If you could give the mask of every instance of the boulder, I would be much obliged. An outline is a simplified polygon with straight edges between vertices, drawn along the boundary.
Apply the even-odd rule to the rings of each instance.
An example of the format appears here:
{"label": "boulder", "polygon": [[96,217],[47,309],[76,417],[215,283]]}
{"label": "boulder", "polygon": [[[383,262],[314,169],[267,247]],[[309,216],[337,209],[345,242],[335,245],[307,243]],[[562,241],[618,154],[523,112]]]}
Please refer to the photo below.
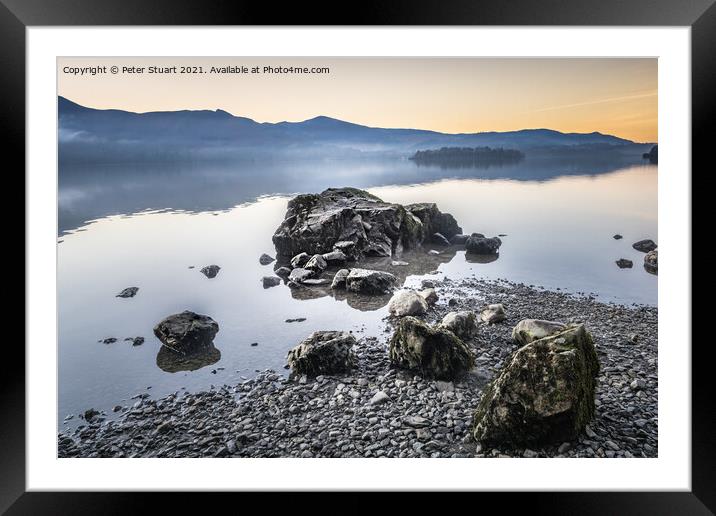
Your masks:
{"label": "boulder", "polygon": [[219,326],[211,317],[194,313],[190,311],[185,311],[178,314],[174,314],[167,317],[155,326],[154,331],[155,336],[167,347],[177,352],[186,354],[211,345],[216,334],[219,330]]}
{"label": "boulder", "polygon": [[632,268],[633,264],[633,262],[632,261],[627,259],[621,258],[615,262],[619,268]]}
{"label": "boulder", "polygon": [[403,290],[394,294],[389,302],[388,307],[389,313],[395,316],[400,317],[417,315],[421,315],[426,313],[428,306],[424,298],[413,290]]}
{"label": "boulder", "polygon": [[336,250],[323,254],[322,257],[329,266],[339,266],[345,264],[347,260],[347,256],[340,250],[336,249]]}
{"label": "boulder", "polygon": [[314,254],[304,266],[304,268],[310,270],[314,272],[314,274],[319,274],[325,270],[328,265],[326,261],[321,254]]}
{"label": "boulder", "polygon": [[422,321],[414,317],[408,316],[400,320],[389,343],[389,359],[394,366],[419,372],[425,376],[441,380],[451,380],[473,367],[474,363],[474,357],[469,347],[452,332],[440,326],[432,328]]}
{"label": "boulder", "polygon": [[501,370],[485,390],[474,416],[471,432],[475,440],[489,446],[497,445],[520,446],[553,442],[559,443],[575,439],[593,417],[595,409],[595,388],[599,365],[592,338],[583,325],[578,325],[567,329],[557,334],[540,339],[518,349],[506,362]]}
{"label": "boulder", "polygon": [[319,331],[312,334],[298,345],[288,352],[287,361],[294,375],[305,375],[313,377],[324,374],[334,374],[347,372],[354,366],[355,360],[352,348],[356,343],[356,339],[349,333],[337,331]]}
{"label": "boulder", "polygon": [[288,277],[290,274],[292,269],[288,267],[283,266],[281,267],[280,267],[274,271],[277,276],[284,278]]}
{"label": "boulder", "polygon": [[398,280],[394,275],[386,272],[356,268],[352,268],[346,278],[346,289],[353,292],[365,294],[379,295],[389,293],[392,291]]}
{"label": "boulder", "polygon": [[466,251],[469,253],[485,255],[493,255],[498,253],[502,242],[501,242],[500,238],[496,237],[488,238],[478,233],[474,233],[466,240],[465,245]]}
{"label": "boulder", "polygon": [[650,239],[646,239],[634,243],[632,246],[635,250],[642,252],[647,253],[656,249],[657,249],[657,244]]}
{"label": "boulder", "polygon": [[531,342],[554,334],[566,330],[566,325],[560,322],[532,319],[523,319],[513,328],[512,337],[519,345],[525,345]]}
{"label": "boulder", "polygon": [[306,252],[302,252],[297,254],[291,258],[290,263],[292,268],[303,268],[308,261],[311,257]]}
{"label": "boulder", "polygon": [[350,270],[346,269],[338,270],[334,276],[331,286],[331,289],[346,289],[346,279],[350,272]]}
{"label": "boulder", "polygon": [[120,293],[115,296],[117,297],[126,298],[130,298],[135,296],[139,289],[138,287],[130,287],[123,289]]}
{"label": "boulder", "polygon": [[450,246],[450,241],[444,236],[440,233],[434,233],[431,237],[431,243],[442,246]]}
{"label": "boulder", "polygon": [[335,249],[342,251],[349,258],[358,259],[363,256],[392,256],[397,250],[418,248],[428,236],[438,232],[448,238],[460,231],[452,215],[440,213],[435,204],[426,204],[403,206],[384,202],[379,198],[365,191],[353,188],[330,188],[319,194],[303,194],[290,200],[285,218],[274,234],[273,241],[278,253],[283,256],[294,256],[300,253],[319,254],[329,253]]}
{"label": "boulder", "polygon": [[258,262],[262,265],[267,265],[276,260],[272,257],[265,253],[263,253],[260,257]]}
{"label": "boulder", "polygon": [[451,312],[445,315],[441,321],[440,326],[450,331],[460,338],[463,339],[468,339],[472,337],[477,330],[476,316],[474,312],[468,311],[461,311],[457,312]]}
{"label": "boulder", "polygon": [[217,265],[208,265],[199,270],[201,271],[200,272],[204,274],[206,277],[211,279],[216,277],[219,271],[220,271],[220,267]]}
{"label": "boulder", "polygon": [[310,278],[314,275],[313,271],[303,268],[294,268],[289,275],[288,278],[289,281],[297,283],[300,283],[305,280]]}
{"label": "boulder", "polygon": [[657,274],[658,270],[658,249],[653,249],[655,250],[650,251],[645,255],[644,260],[644,268],[649,272],[653,274]]}
{"label": "boulder", "polygon": [[276,276],[264,276],[262,279],[263,288],[265,289],[279,285],[282,279]]}
{"label": "boulder", "polygon": [[500,303],[496,304],[491,304],[486,307],[481,313],[481,320],[488,324],[493,324],[504,321],[507,318],[504,306]]}
{"label": "boulder", "polygon": [[424,298],[424,299],[428,305],[433,305],[438,301],[439,297],[434,288],[428,288],[419,292],[420,296]]}

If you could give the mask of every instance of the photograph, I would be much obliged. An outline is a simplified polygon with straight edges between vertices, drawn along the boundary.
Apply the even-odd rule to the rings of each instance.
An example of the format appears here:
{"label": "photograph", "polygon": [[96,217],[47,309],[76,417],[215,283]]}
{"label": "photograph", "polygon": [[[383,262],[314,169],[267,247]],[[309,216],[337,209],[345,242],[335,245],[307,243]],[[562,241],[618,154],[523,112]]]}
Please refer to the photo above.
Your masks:
{"label": "photograph", "polygon": [[655,57],[396,57],[56,56],[57,197],[57,458],[476,458],[658,459],[659,455],[658,287],[659,59]]}

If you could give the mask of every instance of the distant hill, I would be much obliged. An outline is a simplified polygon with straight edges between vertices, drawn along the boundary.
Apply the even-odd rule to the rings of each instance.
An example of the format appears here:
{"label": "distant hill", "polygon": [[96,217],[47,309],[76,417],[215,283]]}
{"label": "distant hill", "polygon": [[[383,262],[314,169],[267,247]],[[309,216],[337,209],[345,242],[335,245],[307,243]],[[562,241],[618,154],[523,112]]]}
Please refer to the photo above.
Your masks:
{"label": "distant hill", "polygon": [[222,110],[209,110],[136,113],[114,109],[102,110],[85,107],[58,96],[59,138],[60,161],[88,162],[185,160],[235,158],[263,158],[268,156],[343,157],[365,155],[391,155],[408,157],[420,150],[452,146],[463,147],[501,147],[521,150],[573,148],[581,146],[618,147],[622,150],[632,145],[639,155],[649,146],[602,133],[567,133],[546,129],[527,129],[516,131],[449,134],[426,130],[373,128],[323,116],[299,122],[260,123],[248,118],[236,116]]}

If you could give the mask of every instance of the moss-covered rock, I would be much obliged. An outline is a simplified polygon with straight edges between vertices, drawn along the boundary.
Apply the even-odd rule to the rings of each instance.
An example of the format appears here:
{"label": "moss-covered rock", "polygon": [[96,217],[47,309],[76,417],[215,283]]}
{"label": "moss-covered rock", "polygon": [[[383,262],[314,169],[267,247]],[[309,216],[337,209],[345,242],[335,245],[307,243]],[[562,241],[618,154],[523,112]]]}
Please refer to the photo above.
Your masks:
{"label": "moss-covered rock", "polygon": [[287,353],[287,362],[294,374],[305,375],[313,377],[323,374],[336,374],[348,372],[355,365],[355,356],[351,348],[356,344],[356,340],[350,333],[337,331],[317,331]]}
{"label": "moss-covered rock", "polygon": [[525,345],[529,343],[557,333],[565,330],[567,326],[560,322],[535,319],[523,319],[513,328],[512,337],[518,344]]}
{"label": "moss-covered rock", "polygon": [[576,438],[593,417],[596,379],[599,369],[599,364],[591,335],[581,324],[556,334],[531,342],[516,351],[486,389],[473,418],[472,435],[478,441],[488,445],[519,445],[566,441]]}
{"label": "moss-covered rock", "polygon": [[451,380],[474,366],[474,357],[469,347],[452,332],[440,326],[433,328],[417,318],[408,316],[400,320],[389,343],[389,357],[392,364],[398,367],[415,371],[425,376],[441,380]]}

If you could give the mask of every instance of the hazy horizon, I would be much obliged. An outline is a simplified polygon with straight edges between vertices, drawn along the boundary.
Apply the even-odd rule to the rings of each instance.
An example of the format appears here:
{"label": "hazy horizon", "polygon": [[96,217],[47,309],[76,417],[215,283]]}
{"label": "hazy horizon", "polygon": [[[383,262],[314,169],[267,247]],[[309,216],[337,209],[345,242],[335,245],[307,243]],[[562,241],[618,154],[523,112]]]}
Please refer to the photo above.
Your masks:
{"label": "hazy horizon", "polygon": [[[566,133],[603,133],[639,142],[658,142],[658,122],[657,59],[617,58],[319,58],[163,57],[111,58],[58,58],[58,95],[81,105],[97,109],[116,109],[138,113],[189,110],[221,110],[262,123],[299,122],[323,116],[370,127],[423,129],[448,134],[515,131],[525,129],[549,129]],[[331,68],[329,74],[125,74],[73,75],[63,72],[64,67],[111,66],[189,66],[215,66],[298,66]]]}

